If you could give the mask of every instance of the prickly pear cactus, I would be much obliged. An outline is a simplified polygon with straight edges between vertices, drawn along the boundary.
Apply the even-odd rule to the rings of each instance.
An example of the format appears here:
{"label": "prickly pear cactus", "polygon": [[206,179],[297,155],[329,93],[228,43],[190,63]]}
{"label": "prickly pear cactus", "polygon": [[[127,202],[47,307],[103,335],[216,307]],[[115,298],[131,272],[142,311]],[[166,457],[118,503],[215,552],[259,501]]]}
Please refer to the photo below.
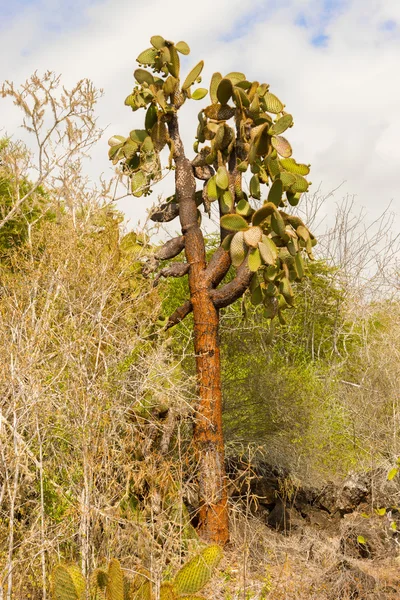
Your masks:
{"label": "prickly pear cactus", "polygon": [[84,600],[86,587],[85,580],[79,568],[74,565],[59,565],[52,571],[52,594],[53,600]]}
{"label": "prickly pear cactus", "polygon": [[[313,260],[313,247],[317,240],[299,218],[295,224],[288,211],[299,203],[302,194],[308,191],[310,183],[306,178],[311,166],[296,161],[292,156],[292,148],[285,136],[294,123],[292,115],[286,111],[284,103],[274,94],[270,92],[268,84],[249,80],[241,72],[232,72],[224,76],[218,72],[213,74],[209,88],[193,88],[199,83],[204,63],[199,61],[184,79],[180,79],[180,54],[189,55],[190,49],[185,42],[174,43],[159,35],[151,37],[151,47],[143,51],[137,58],[140,68],[134,71],[136,84],[124,103],[134,110],[145,109],[144,128],[131,131],[129,136],[113,136],[109,141],[109,157],[129,177],[132,194],[137,197],[150,194],[152,185],[161,178],[160,153],[165,146],[169,146],[170,156],[167,168],[173,168],[175,144],[170,135],[170,124],[186,100],[200,100],[209,95],[209,104],[199,112],[192,164],[194,176],[202,181],[203,189],[197,191],[206,213],[210,214],[212,202],[218,205],[222,235],[221,239],[222,247],[230,253],[231,263],[243,273],[247,269],[246,282],[252,281],[252,296],[264,309],[264,316],[270,320],[277,316],[284,323],[283,311],[294,305],[292,283],[302,279],[306,271],[307,258]],[[153,221],[169,221],[178,216],[179,208],[172,212],[165,204],[163,211],[155,212]],[[176,208],[179,204],[176,194],[172,198]],[[248,190],[244,183],[245,173],[249,180]],[[254,201],[263,203],[258,211]]]}
{"label": "prickly pear cactus", "polygon": [[172,582],[165,582],[160,585],[160,600],[177,600],[178,596],[176,591]]}
{"label": "prickly pear cactus", "polygon": [[179,596],[190,596],[195,594],[203,588],[210,579],[214,568],[218,565],[222,557],[222,549],[217,545],[210,545],[204,549],[201,553],[190,560],[179,570],[174,580],[174,586]]}
{"label": "prickly pear cactus", "polygon": [[107,575],[107,583],[105,591],[106,600],[124,600],[124,577],[122,569],[120,564],[117,559],[110,559]]}
{"label": "prickly pear cactus", "polygon": [[153,600],[153,590],[152,585],[150,579],[150,572],[145,569],[144,568],[141,572],[137,573],[131,585],[131,595],[134,600]]}

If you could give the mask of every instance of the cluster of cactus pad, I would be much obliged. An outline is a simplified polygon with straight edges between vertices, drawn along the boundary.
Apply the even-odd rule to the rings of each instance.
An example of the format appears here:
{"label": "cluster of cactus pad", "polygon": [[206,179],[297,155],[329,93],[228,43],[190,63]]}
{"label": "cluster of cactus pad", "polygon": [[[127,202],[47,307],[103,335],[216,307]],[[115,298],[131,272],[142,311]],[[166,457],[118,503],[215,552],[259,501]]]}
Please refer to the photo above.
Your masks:
{"label": "cluster of cactus pad", "polygon": [[[155,589],[149,573],[144,569],[131,578],[124,572],[118,560],[113,559],[109,562],[108,569],[96,569],[91,576],[89,584],[91,600],[155,600]],[[183,565],[172,581],[161,582],[159,593],[160,600],[206,600],[197,593],[203,588],[210,579],[213,571],[218,564],[222,557],[222,549],[216,545],[210,545],[196,556]],[[84,600],[86,596],[86,584],[85,579],[77,566],[60,564],[52,571],[52,600]]]}
{"label": "cluster of cactus pad", "polygon": [[[245,262],[255,274],[251,287],[251,299],[254,305],[264,304],[266,318],[278,317],[284,322],[282,310],[293,305],[292,282],[304,276],[303,252],[312,260],[312,248],[317,242],[300,218],[288,215],[285,207],[297,205],[303,192],[307,192],[310,184],[306,178],[311,166],[297,162],[293,157],[290,143],[282,134],[293,126],[293,118],[279,98],[269,91],[269,84],[246,80],[244,73],[232,72],[224,76],[217,72],[212,75],[209,90],[205,88],[191,89],[199,81],[204,64],[202,60],[194,66],[181,84],[179,54],[189,55],[190,49],[185,42],[174,43],[154,35],[151,40],[152,47],[141,53],[137,59],[141,67],[133,72],[137,83],[125,102],[134,110],[146,108],[145,129],[131,131],[129,137],[115,136],[110,139],[109,157],[115,164],[121,162],[122,170],[130,176],[132,193],[136,196],[150,193],[151,184],[160,178],[161,171],[159,154],[166,144],[170,149],[169,168],[173,164],[174,146],[168,132],[168,123],[172,114],[176,113],[187,99],[201,100],[209,94],[211,103],[200,111],[194,150],[196,154],[191,162],[196,178],[203,181],[203,188],[196,192],[196,204],[209,212],[211,203],[218,202],[222,228],[225,232],[224,247],[230,254],[233,266],[238,267]],[[261,200],[263,184],[268,186],[268,194],[262,206],[257,210],[249,203]],[[247,192],[243,189],[244,175],[250,171],[250,178]],[[166,200],[177,205],[179,199],[174,195]],[[173,219],[178,211],[171,211]]]}

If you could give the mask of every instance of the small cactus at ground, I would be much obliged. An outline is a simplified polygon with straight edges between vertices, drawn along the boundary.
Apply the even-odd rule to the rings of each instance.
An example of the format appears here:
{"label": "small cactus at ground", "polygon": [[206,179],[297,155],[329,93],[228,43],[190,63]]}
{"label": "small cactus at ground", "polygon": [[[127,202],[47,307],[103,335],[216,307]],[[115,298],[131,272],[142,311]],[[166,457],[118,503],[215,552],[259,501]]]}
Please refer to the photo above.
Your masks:
{"label": "small cactus at ground", "polygon": [[[89,587],[91,600],[153,600],[155,594],[149,571],[144,569],[137,573],[133,580],[126,577],[117,559],[111,559],[107,570],[98,568],[91,574]],[[210,545],[202,550],[199,554],[184,564],[176,575],[174,580],[162,582],[160,586],[160,600],[208,600],[202,596],[196,595],[210,579],[214,569],[222,558],[222,549],[216,545]],[[78,566],[61,564],[52,571],[52,600],[84,600],[86,596],[86,581]]]}
{"label": "small cactus at ground", "polygon": [[174,586],[180,596],[191,596],[201,590],[210,579],[214,568],[218,565],[222,557],[222,549],[216,545],[210,545],[204,549],[201,553],[186,563],[178,572],[174,580]]}
{"label": "small cactus at ground", "polygon": [[58,565],[54,570],[52,576],[52,593],[54,600],[83,600],[85,596],[85,590],[86,586],[84,577],[78,567],[74,565]]}

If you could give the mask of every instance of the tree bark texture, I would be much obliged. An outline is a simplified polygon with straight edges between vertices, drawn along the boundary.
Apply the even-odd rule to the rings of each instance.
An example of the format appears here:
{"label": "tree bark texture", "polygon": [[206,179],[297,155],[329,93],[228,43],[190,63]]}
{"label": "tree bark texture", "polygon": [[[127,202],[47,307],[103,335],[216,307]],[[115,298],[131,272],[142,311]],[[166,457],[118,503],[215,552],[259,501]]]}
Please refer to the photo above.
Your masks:
{"label": "tree bark texture", "polygon": [[198,222],[195,198],[196,187],[192,164],[185,156],[178,128],[177,118],[173,115],[169,124],[169,132],[175,146],[175,166],[176,198],[179,205],[179,216],[185,241],[185,252],[189,270],[190,302],[194,320],[194,344],[199,398],[194,428],[194,441],[197,457],[198,479],[200,506],[199,511],[199,533],[206,540],[223,544],[227,542],[229,536],[226,482],[224,459],[224,446],[222,426],[222,406],[220,354],[218,333],[219,315],[212,299],[212,282],[206,270],[205,242]]}

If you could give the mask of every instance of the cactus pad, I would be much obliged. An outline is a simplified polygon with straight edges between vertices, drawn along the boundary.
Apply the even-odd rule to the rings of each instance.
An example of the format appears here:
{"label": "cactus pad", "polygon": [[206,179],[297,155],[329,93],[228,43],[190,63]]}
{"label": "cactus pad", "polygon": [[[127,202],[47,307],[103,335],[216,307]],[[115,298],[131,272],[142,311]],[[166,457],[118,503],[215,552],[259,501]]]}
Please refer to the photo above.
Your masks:
{"label": "cactus pad", "polygon": [[163,582],[160,586],[160,600],[177,600],[178,596],[173,584],[174,583],[168,582]]}
{"label": "cactus pad", "polygon": [[54,600],[83,600],[85,596],[85,580],[79,568],[74,565],[59,565],[53,570],[52,577],[52,588]]}
{"label": "cactus pad", "polygon": [[216,545],[212,545],[205,548],[200,554],[189,561],[183,566],[177,574],[174,581],[175,588],[179,595],[189,595],[196,594],[208,582],[211,577],[212,571],[218,564],[222,557],[222,549]]}

